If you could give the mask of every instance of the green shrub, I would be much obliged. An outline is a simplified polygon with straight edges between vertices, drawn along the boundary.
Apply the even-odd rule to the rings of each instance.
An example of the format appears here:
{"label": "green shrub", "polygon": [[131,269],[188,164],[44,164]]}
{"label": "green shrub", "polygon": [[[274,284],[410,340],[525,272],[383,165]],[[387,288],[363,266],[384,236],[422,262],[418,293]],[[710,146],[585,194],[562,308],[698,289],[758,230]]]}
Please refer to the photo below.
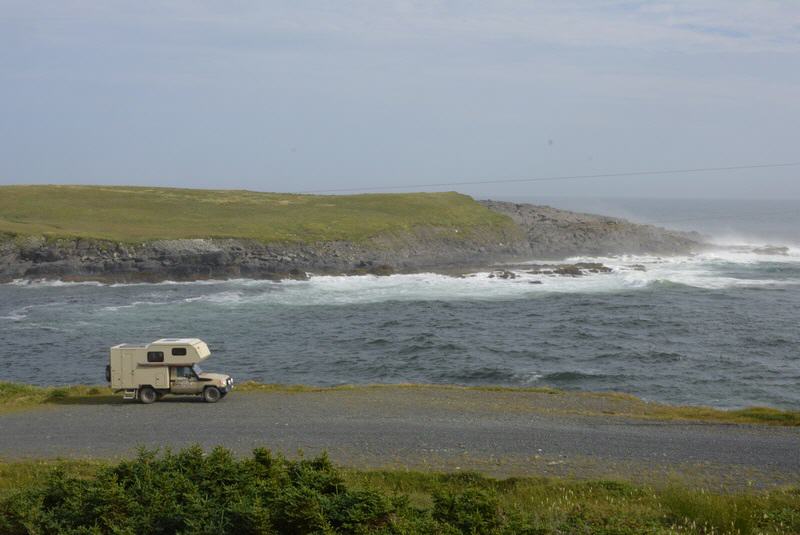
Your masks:
{"label": "green shrub", "polygon": [[15,490],[0,494],[0,535],[65,533],[70,534],[253,534],[504,535],[587,534],[624,535],[680,533],[753,534],[800,533],[800,491],[784,490],[746,494],[717,494],[677,487],[657,490],[616,481],[572,481],[538,478],[517,478],[500,481],[474,473],[438,474],[398,471],[367,472],[341,471],[324,455],[311,459],[289,460],[266,449],[256,449],[250,458],[238,459],[223,447],[208,451],[192,446],[176,453],[141,450],[136,458],[113,464],[83,464],[76,462],[0,464],[0,483],[12,482]]}
{"label": "green shrub", "polygon": [[442,523],[454,526],[463,533],[479,535],[495,533],[501,524],[498,499],[493,492],[473,488],[469,488],[461,493],[444,492],[435,494],[433,498],[434,502],[433,513],[434,519]]}
{"label": "green shrub", "polygon": [[168,451],[159,457],[154,451],[141,450],[136,459],[100,469],[94,478],[84,479],[72,476],[59,469],[51,471],[42,484],[12,495],[0,503],[0,533],[141,533],[294,533],[358,533],[375,532],[390,525],[397,503],[375,490],[347,488],[338,471],[324,455],[310,460],[289,461],[266,450],[256,450],[251,460],[237,460],[226,449],[216,448],[206,455],[200,447],[191,447],[176,453]]}

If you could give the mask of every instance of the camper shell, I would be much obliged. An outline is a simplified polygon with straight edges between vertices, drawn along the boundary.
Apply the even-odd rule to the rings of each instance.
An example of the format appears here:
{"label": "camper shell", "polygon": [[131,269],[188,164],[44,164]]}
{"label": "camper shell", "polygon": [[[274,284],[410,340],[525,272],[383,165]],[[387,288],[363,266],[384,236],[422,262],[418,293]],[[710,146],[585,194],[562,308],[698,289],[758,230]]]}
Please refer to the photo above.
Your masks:
{"label": "camper shell", "polygon": [[145,403],[151,403],[166,394],[201,395],[207,402],[214,402],[224,397],[233,387],[233,381],[230,376],[203,372],[199,364],[209,358],[211,353],[206,343],[196,338],[163,338],[146,345],[122,344],[111,347],[110,351],[109,364],[106,369],[106,377],[115,392],[124,392],[125,399],[138,399]]}

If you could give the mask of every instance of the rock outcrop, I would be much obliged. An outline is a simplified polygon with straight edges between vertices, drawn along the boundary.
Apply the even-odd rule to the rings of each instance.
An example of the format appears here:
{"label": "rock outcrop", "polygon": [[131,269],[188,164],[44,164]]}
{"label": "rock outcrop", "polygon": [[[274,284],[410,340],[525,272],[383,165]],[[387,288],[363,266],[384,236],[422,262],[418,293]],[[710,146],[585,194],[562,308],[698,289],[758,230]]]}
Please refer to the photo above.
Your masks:
{"label": "rock outcrop", "polygon": [[479,202],[488,208],[511,217],[525,232],[531,249],[532,259],[561,259],[573,256],[602,256],[624,254],[657,254],[668,255],[683,254],[704,248],[703,238],[697,233],[672,231],[651,225],[636,224],[623,219],[561,210],[545,206],[488,200]]}
{"label": "rock outcrop", "polygon": [[224,239],[197,239],[163,240],[132,244],[90,239],[60,239],[50,240],[40,237],[0,238],[0,282],[24,279],[96,280],[108,282],[153,282],[165,280],[194,280],[235,278],[280,279],[303,279],[307,271],[322,274],[367,274],[386,275],[391,273],[484,266],[499,262],[516,260],[529,254],[529,247],[522,233],[510,226],[511,232],[501,229],[487,229],[485,233],[474,233],[468,238],[454,237],[432,228],[417,229],[408,233],[378,236],[363,243],[333,242],[310,244],[266,244],[250,240]]}
{"label": "rock outcrop", "polygon": [[767,255],[771,255],[788,256],[789,252],[789,248],[787,246],[765,245],[767,246],[758,247],[753,249],[752,252],[756,254]]}

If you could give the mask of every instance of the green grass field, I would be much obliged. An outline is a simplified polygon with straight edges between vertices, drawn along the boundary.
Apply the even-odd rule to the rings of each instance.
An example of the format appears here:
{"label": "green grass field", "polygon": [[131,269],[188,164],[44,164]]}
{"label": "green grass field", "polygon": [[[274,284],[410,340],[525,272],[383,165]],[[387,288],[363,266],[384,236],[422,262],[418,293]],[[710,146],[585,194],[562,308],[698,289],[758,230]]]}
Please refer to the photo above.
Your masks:
{"label": "green grass field", "polygon": [[563,534],[784,534],[800,532],[800,489],[719,493],[678,485],[656,488],[612,480],[580,481],[552,478],[518,478],[499,480],[468,472],[447,474],[400,471],[370,471],[341,469],[324,457],[290,460],[260,448],[249,458],[237,459],[221,447],[207,453],[196,446],[174,453],[141,452],[137,459],[112,462],[85,460],[0,463],[0,534],[35,533],[169,533],[414,534],[530,535]]}
{"label": "green grass field", "polygon": [[130,243],[160,239],[203,238],[239,238],[270,242],[312,243],[322,241],[341,240],[358,242],[379,235],[408,232],[418,227],[434,228],[456,239],[494,230],[516,231],[510,219],[485,208],[467,196],[452,192],[323,196],[250,192],[241,190],[221,190],[88,186],[0,186],[0,232],[17,236],[34,235],[91,238]]}

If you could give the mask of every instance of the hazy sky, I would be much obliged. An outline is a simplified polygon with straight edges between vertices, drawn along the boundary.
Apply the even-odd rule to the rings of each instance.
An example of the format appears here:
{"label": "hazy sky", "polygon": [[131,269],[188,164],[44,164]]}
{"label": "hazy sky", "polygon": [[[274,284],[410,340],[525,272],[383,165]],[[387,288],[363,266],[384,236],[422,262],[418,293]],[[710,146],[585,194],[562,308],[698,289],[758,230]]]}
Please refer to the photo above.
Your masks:
{"label": "hazy sky", "polygon": [[[795,0],[579,1],[306,1],[90,1],[0,0],[0,183],[94,183],[239,188],[287,191],[793,161],[800,161],[800,2]],[[800,166],[795,168],[710,174],[450,188],[481,196],[542,195],[693,197],[711,196],[800,198]]]}

